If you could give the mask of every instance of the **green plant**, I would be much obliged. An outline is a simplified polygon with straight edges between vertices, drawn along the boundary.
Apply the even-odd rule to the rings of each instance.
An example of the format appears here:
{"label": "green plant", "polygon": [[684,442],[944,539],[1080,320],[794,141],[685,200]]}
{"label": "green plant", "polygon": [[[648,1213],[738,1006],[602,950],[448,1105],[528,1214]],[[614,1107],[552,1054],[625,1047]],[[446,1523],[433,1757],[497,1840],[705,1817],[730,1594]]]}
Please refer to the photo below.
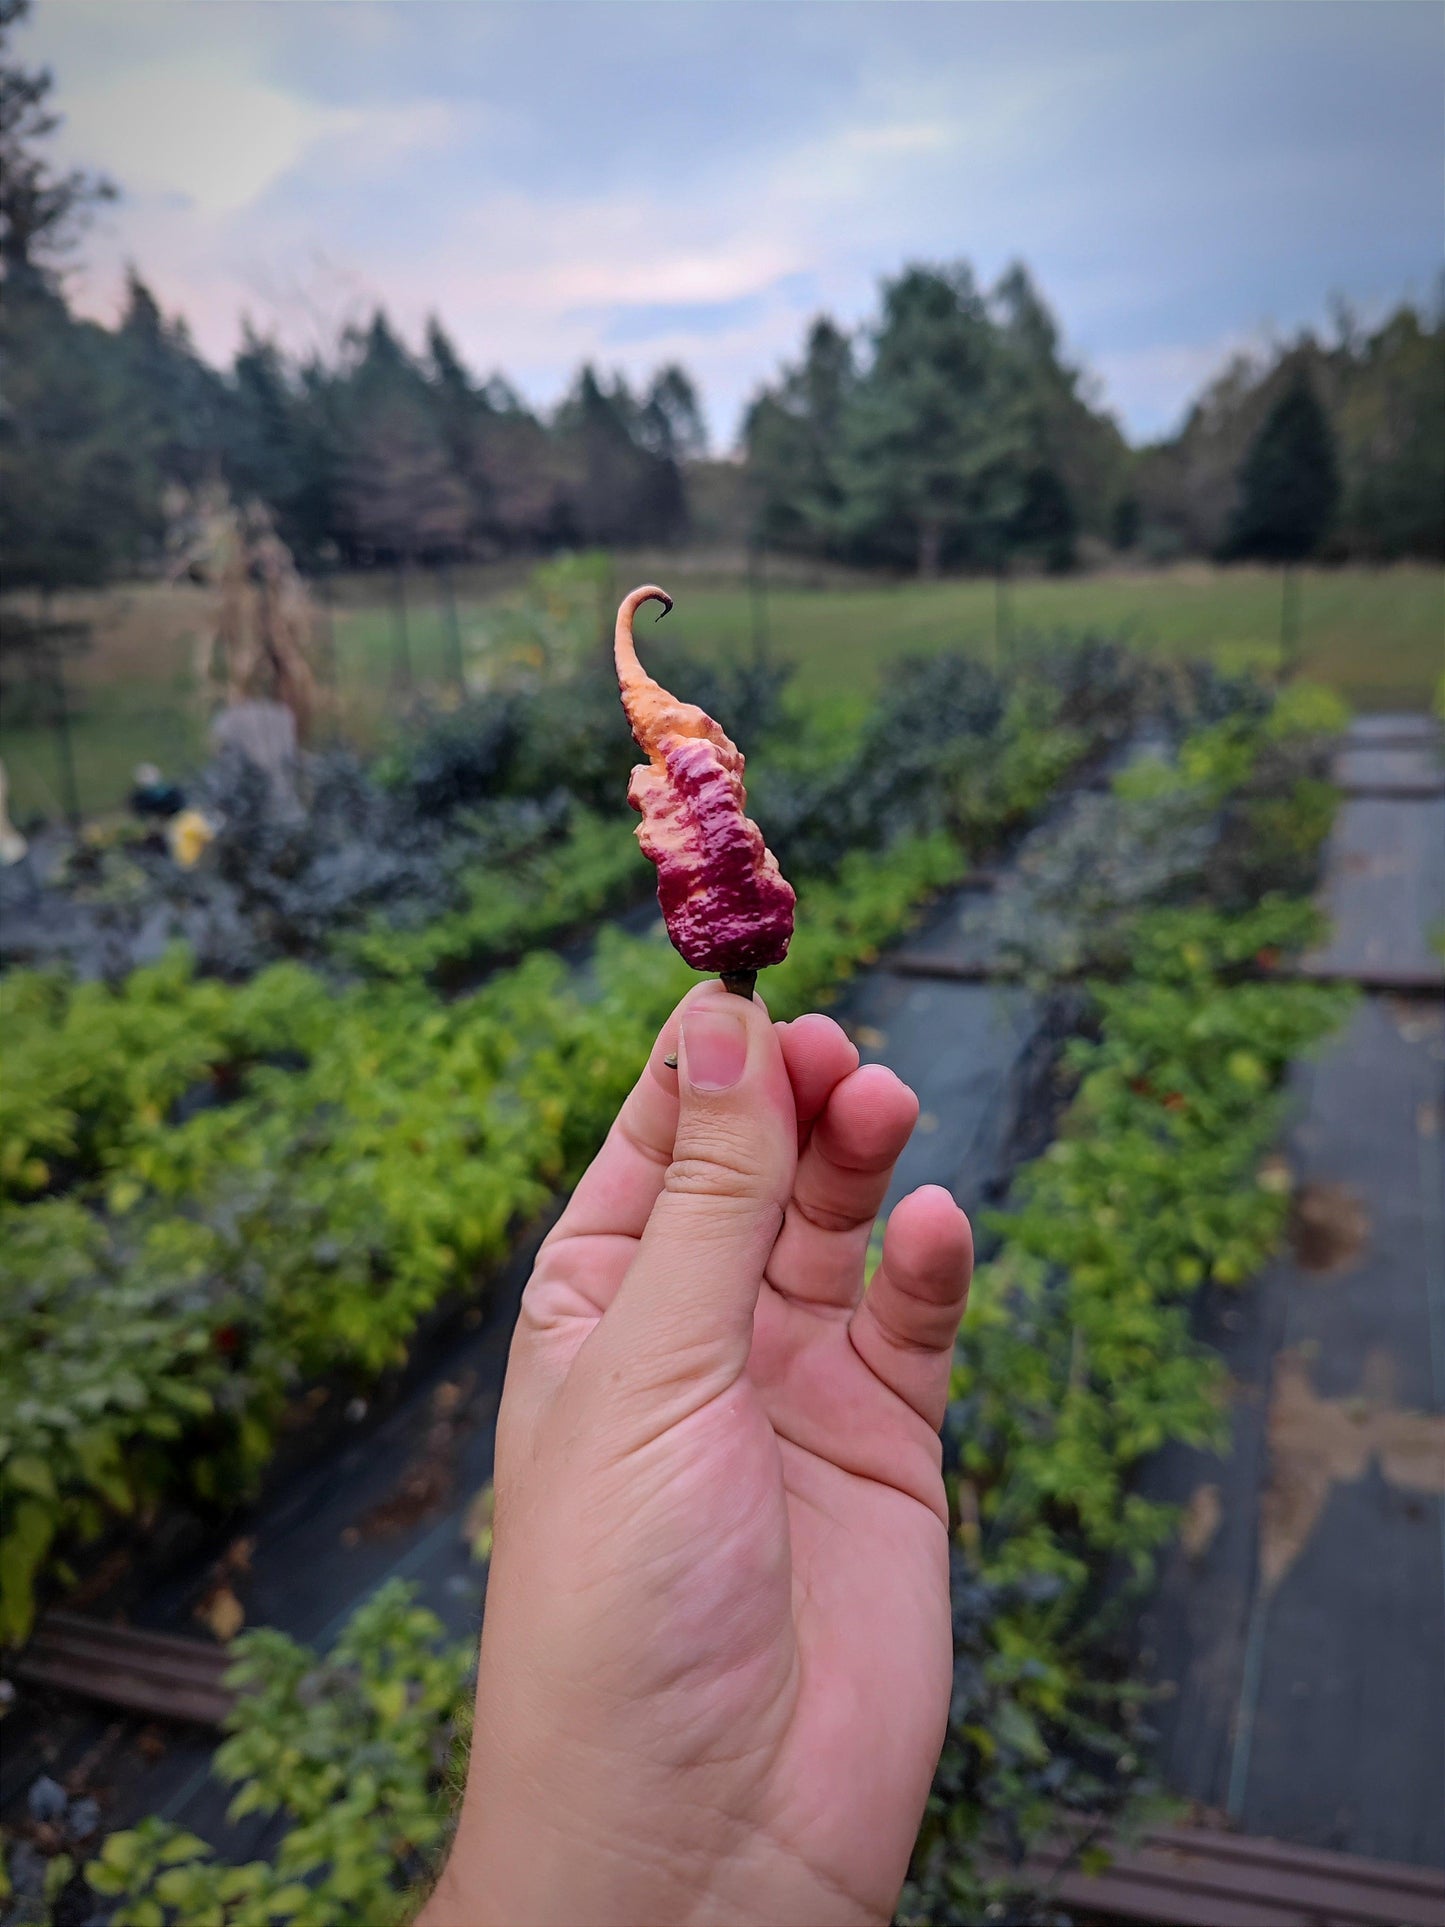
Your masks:
{"label": "green plant", "polygon": [[[467,998],[444,1004],[415,976],[339,987],[296,965],[274,966],[240,987],[198,977],[180,952],[112,989],[19,972],[2,982],[7,1076],[0,1088],[0,1149],[6,1253],[0,1296],[7,1341],[0,1363],[0,1640],[24,1637],[47,1565],[65,1577],[64,1555],[122,1513],[146,1513],[181,1480],[203,1498],[248,1489],[265,1463],[285,1407],[309,1379],[372,1376],[401,1362],[419,1322],[437,1303],[481,1290],[519,1227],[581,1170],[604,1134],[651,1037],[691,976],[664,942],[603,931],[589,977],[574,977],[555,956],[533,953]],[[802,876],[799,926],[791,953],[766,986],[773,1013],[787,1018],[819,1002],[905,928],[920,902],[963,872],[966,829],[1027,808],[1081,734],[1057,734],[1045,696],[1004,699],[987,676],[941,663],[885,724],[934,744],[886,794],[906,815],[957,751],[955,723],[991,715],[1002,725],[986,791],[958,809],[955,827],[842,854],[826,879]],[[556,874],[584,892],[607,887],[606,863],[634,848],[620,823],[582,819],[575,840],[556,846]],[[544,889],[478,908],[491,942],[546,910]],[[1280,912],[1262,910],[1248,932],[1256,952],[1291,936]],[[1150,956],[1168,948],[1134,917],[1128,927]],[[821,776],[823,759],[797,752],[793,765]],[[428,956],[454,955],[452,928]],[[858,742],[844,739],[839,755],[852,769]]]}
{"label": "green plant", "polygon": [[446,980],[550,940],[645,892],[652,874],[640,852],[629,821],[576,812],[564,841],[524,853],[509,867],[479,866],[462,876],[463,904],[410,930],[378,917],[364,933],[344,939],[338,953],[372,974],[391,977],[421,975]]}
{"label": "green plant", "polygon": [[1251,1276],[1280,1239],[1289,1201],[1266,1152],[1279,1127],[1278,1082],[1289,1062],[1336,1026],[1350,998],[1335,987],[1234,981],[1241,966],[1314,932],[1310,905],[1276,900],[1237,920],[1200,907],[1145,914],[1136,925],[1135,972],[1119,984],[1094,986],[1100,1036],[1070,1045],[1065,1062],[1078,1087],[1055,1144],[1017,1178],[1008,1210],[989,1220],[1002,1248],[978,1273],[957,1355],[944,1441],[954,1519],[957,1662],[953,1718],[900,1916],[910,1922],[964,1923],[981,1918],[1009,1881],[984,1871],[988,1858],[1004,1864],[1055,1823],[1059,1805],[1104,1810],[1141,1795],[1141,1703],[1109,1670],[1103,1578],[1125,1569],[1142,1585],[1175,1517],[1132,1489],[1137,1464],[1169,1440],[1218,1446],[1227,1428],[1221,1364],[1192,1334],[1188,1304],[1204,1284],[1236,1289]]}
{"label": "green plant", "polygon": [[[57,1133],[41,1103],[50,1051],[71,1071],[68,1141],[86,1148],[70,1193],[8,1207],[0,1305],[8,1340],[0,1366],[0,1639],[25,1636],[41,1571],[64,1541],[92,1538],[112,1516],[149,1507],[182,1476],[204,1498],[247,1486],[264,1463],[286,1402],[306,1379],[340,1371],[371,1376],[401,1361],[419,1319],[444,1296],[474,1291],[552,1190],[573,1180],[600,1141],[656,1028],[691,978],[666,943],[608,932],[598,948],[594,987],[581,988],[556,957],[536,953],[468,999],[444,1005],[417,983],[357,985],[340,993],[296,966],[279,966],[239,988],[193,979],[181,958],[114,991],[10,979],[16,1026],[6,1037],[32,1096],[11,1112],[18,1169]],[[836,880],[808,888],[794,951],[771,991],[777,1015],[808,1008],[905,924],[918,901],[962,867],[955,845],[940,836],[849,859]],[[188,1078],[212,1096],[222,1080],[227,1101],[173,1114]]]}
{"label": "green plant", "polygon": [[286,1829],[271,1859],[228,1866],[199,1837],[153,1819],[108,1838],[84,1871],[93,1892],[116,1902],[112,1927],[266,1927],[281,1920],[299,1927],[389,1927],[411,1911],[409,1893],[450,1824],[446,1792],[468,1725],[472,1644],[447,1642],[438,1619],[413,1604],[410,1589],[392,1581],[357,1610],[325,1657],[272,1630],[240,1635],[229,1679],[238,1692],[226,1739],[213,1758],[213,1772],[237,1789],[228,1809],[232,1820],[257,1812],[284,1819]]}

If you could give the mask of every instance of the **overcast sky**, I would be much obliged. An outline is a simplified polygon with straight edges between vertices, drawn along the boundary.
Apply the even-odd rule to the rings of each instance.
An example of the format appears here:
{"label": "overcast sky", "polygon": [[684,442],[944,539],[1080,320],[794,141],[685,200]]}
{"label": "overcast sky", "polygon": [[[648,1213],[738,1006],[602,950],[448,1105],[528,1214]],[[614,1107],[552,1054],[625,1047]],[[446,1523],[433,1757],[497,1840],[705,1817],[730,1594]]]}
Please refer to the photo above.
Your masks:
{"label": "overcast sky", "polygon": [[1233,349],[1325,318],[1334,293],[1371,315],[1404,294],[1429,297],[1445,251],[1445,9],[1435,0],[1402,4],[1030,4],[745,4],[436,4],[434,0],[40,0],[19,51],[55,67],[63,158],[105,168],[125,191],[88,236],[72,286],[82,307],[112,317],[128,258],[217,360],[234,348],[243,312],[296,347],[313,344],[382,302],[412,342],[435,309],[478,371],[503,368],[535,403],[551,403],[584,357],[639,375],[675,357],[696,375],[719,443],[819,309],[855,324],[872,310],[878,277],[913,259],[968,259],[986,282],[1021,256],[1056,312],[1068,342],[1134,437],[1167,431],[1203,378]]}

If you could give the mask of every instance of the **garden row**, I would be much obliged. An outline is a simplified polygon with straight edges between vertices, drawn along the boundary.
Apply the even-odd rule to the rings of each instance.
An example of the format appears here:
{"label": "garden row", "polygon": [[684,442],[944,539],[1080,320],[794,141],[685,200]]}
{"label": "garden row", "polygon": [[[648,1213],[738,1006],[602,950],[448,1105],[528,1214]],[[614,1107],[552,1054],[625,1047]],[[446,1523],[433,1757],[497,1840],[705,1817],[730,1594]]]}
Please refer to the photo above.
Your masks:
{"label": "garden row", "polygon": [[[1249,981],[1308,936],[1309,911],[1279,896],[1240,916],[1248,891],[1297,877],[1323,822],[1314,776],[1327,712],[1306,692],[1225,704],[1217,719],[1191,731],[1172,760],[1137,765],[1060,826],[1030,867],[1043,894],[1080,883],[1079,815],[1093,823],[1097,858],[1082,894],[1093,936],[1073,938],[1073,962],[1130,961],[1124,981],[1095,987],[1100,1036],[1070,1052],[1078,1089],[1057,1146],[1020,1179],[999,1258],[979,1272],[947,1426],[958,1666],[948,1744],[905,1905],[910,1919],[976,1920],[987,1901],[980,1868],[1017,1850],[1065,1804],[1117,1804],[1139,1775],[1138,1709],[1111,1682],[1099,1622],[1102,1579],[1123,1560],[1142,1573],[1170,1520],[1129,1493],[1130,1468],[1165,1439],[1219,1435],[1218,1365],[1189,1336],[1188,1298],[1203,1284],[1238,1285],[1278,1236],[1287,1200],[1263,1154],[1277,1123],[1276,1083],[1287,1060],[1335,1021],[1339,997],[1311,987]],[[78,1210],[113,1240],[119,1222],[156,1241],[132,1288],[171,1241],[220,1239],[192,1261],[190,1301],[162,1299],[130,1365],[144,1393],[147,1349],[206,1410],[161,1417],[161,1432],[185,1425],[201,1465],[265,1450],[267,1417],[298,1372],[334,1361],[342,1339],[370,1364],[402,1345],[416,1311],[506,1237],[509,1212],[486,1210],[498,1174],[509,1174],[517,1213],[584,1162],[685,974],[661,945],[612,935],[599,947],[596,990],[583,996],[552,959],[535,958],[465,1002],[443,1007],[413,985],[336,994],[293,968],[233,991],[183,975],[131,981],[124,996],[28,983],[69,1024],[97,1004],[209,1014],[208,1062],[240,1047],[253,1054],[234,1103],[168,1125],[164,1106],[189,1075],[180,1023],[166,1048],[137,1048],[129,1062],[150,1065],[143,1093],[104,1076],[71,1113],[104,1121],[71,1153],[110,1208],[86,1213],[75,1192],[15,1209],[19,1226]],[[436,1624],[390,1591],[369,1602],[325,1662],[272,1633],[247,1636],[245,1692],[217,1771],[240,1784],[239,1808],[281,1812],[289,1826],[274,1860],[232,1869],[194,1840],[152,1823],[108,1842],[89,1875],[97,1891],[127,1897],[117,1922],[383,1921],[404,1911],[403,1888],[437,1838],[449,1732],[464,1698],[466,1652],[442,1647]],[[769,985],[778,1015],[806,1007],[905,921],[912,904],[962,867],[957,839],[941,834],[851,858],[834,884],[808,884],[796,953]],[[24,1395],[64,1356],[83,1378],[64,1299],[37,1292]],[[1155,843],[1152,892],[1195,908],[1149,909],[1120,880],[1119,858],[1164,817],[1175,824],[1172,866]],[[250,1178],[264,1207],[244,1232],[247,1192],[212,1222],[193,1203],[250,1141],[265,1138]],[[137,1411],[52,1385],[51,1419],[74,1405],[133,1440]],[[229,1238],[242,1273],[259,1229],[264,1256],[219,1302],[206,1294]],[[21,1455],[64,1469],[72,1419]],[[94,1285],[72,1248],[69,1282],[79,1311]],[[288,1288],[267,1300],[268,1267],[292,1265]],[[306,1059],[299,1069],[258,1062],[283,1050]],[[109,1382],[98,1344],[90,1346],[96,1388]],[[361,1172],[351,1189],[328,1189],[354,1161]],[[964,772],[976,796],[983,753]]]}
{"label": "garden row", "polygon": [[[1138,1794],[1144,1738],[1135,1698],[1112,1678],[1100,1628],[1101,1578],[1123,1558],[1139,1576],[1172,1528],[1171,1514],[1130,1494],[1129,1476],[1139,1459],[1168,1440],[1219,1441],[1225,1424],[1220,1363],[1190,1335],[1189,1300],[1203,1284],[1238,1287],[1280,1238],[1287,1192],[1265,1155],[1279,1121],[1278,1081],[1290,1058],[1322,1037],[1342,1012],[1337,990],[1236,980],[1241,969],[1305,939],[1310,911],[1282,897],[1235,918],[1203,909],[1157,912],[1136,922],[1137,966],[1124,983],[1097,986],[1099,1037],[1070,1049],[1077,1091],[1056,1145],[1020,1175],[997,1257],[980,1269],[959,1347],[945,1436],[952,1521],[956,1673],[949,1736],[899,1917],[912,1923],[973,1923],[1003,1910],[1007,1863],[1072,1807],[1096,1816]],[[195,1836],[154,1819],[106,1840],[81,1877],[117,1904],[113,1927],[249,1927],[284,1919],[300,1927],[379,1926],[408,1917],[412,1893],[445,1834],[468,1722],[470,1645],[445,1642],[440,1624],[393,1584],[366,1602],[325,1657],[267,1630],[237,1641],[237,1709],[213,1770],[235,1789],[231,1812],[275,1814],[285,1828],[272,1857],[232,1867]],[[53,1894],[77,1876],[68,1854],[48,1869]],[[1008,1917],[1029,1919],[1029,1902],[1013,1898]]]}
{"label": "garden row", "polygon": [[[447,1003],[417,974],[348,983],[293,963],[272,966],[239,985],[200,975],[180,950],[113,987],[16,970],[0,982],[5,1059],[0,1099],[0,1198],[7,1249],[0,1301],[8,1341],[0,1367],[0,1640],[24,1638],[43,1579],[66,1580],[65,1554],[125,1515],[144,1517],[178,1485],[205,1501],[248,1489],[267,1460],[287,1404],[307,1382],[373,1375],[402,1361],[419,1322],[438,1302],[477,1292],[522,1225],[584,1166],[687,973],[664,943],[607,932],[582,977],[545,952],[495,974],[473,995]],[[825,739],[794,729],[757,786],[770,828],[802,881],[802,913],[792,956],[768,983],[772,1007],[783,1016],[819,1000],[902,928],[917,902],[961,873],[967,853],[1042,803],[1063,767],[1108,745],[1139,709],[1181,717],[1232,703],[1253,728],[1261,698],[1204,678],[1161,677],[1106,649],[1083,674],[1075,656],[1018,674],[1008,687],[969,662],[938,658],[902,679],[874,717]],[[606,825],[619,868],[633,860],[629,829]]]}

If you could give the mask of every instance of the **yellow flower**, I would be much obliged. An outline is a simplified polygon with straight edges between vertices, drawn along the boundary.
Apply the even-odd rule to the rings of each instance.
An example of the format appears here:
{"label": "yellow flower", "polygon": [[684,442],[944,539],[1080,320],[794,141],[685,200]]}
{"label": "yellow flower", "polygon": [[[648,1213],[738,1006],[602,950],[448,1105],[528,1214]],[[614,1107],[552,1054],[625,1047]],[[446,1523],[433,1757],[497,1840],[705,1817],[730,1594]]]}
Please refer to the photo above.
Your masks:
{"label": "yellow flower", "polygon": [[195,865],[215,835],[215,825],[200,811],[186,808],[170,819],[167,831],[170,853],[180,867],[188,869]]}

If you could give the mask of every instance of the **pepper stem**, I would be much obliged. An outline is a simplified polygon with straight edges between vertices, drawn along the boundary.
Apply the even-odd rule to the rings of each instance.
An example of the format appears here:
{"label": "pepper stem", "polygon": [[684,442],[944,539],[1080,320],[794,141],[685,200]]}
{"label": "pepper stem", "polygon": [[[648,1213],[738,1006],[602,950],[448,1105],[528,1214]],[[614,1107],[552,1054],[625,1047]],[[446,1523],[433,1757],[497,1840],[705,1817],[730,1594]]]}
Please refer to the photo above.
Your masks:
{"label": "pepper stem", "polygon": [[753,998],[757,975],[757,970],[726,971],[720,973],[720,978],[725,990],[749,1000]]}

